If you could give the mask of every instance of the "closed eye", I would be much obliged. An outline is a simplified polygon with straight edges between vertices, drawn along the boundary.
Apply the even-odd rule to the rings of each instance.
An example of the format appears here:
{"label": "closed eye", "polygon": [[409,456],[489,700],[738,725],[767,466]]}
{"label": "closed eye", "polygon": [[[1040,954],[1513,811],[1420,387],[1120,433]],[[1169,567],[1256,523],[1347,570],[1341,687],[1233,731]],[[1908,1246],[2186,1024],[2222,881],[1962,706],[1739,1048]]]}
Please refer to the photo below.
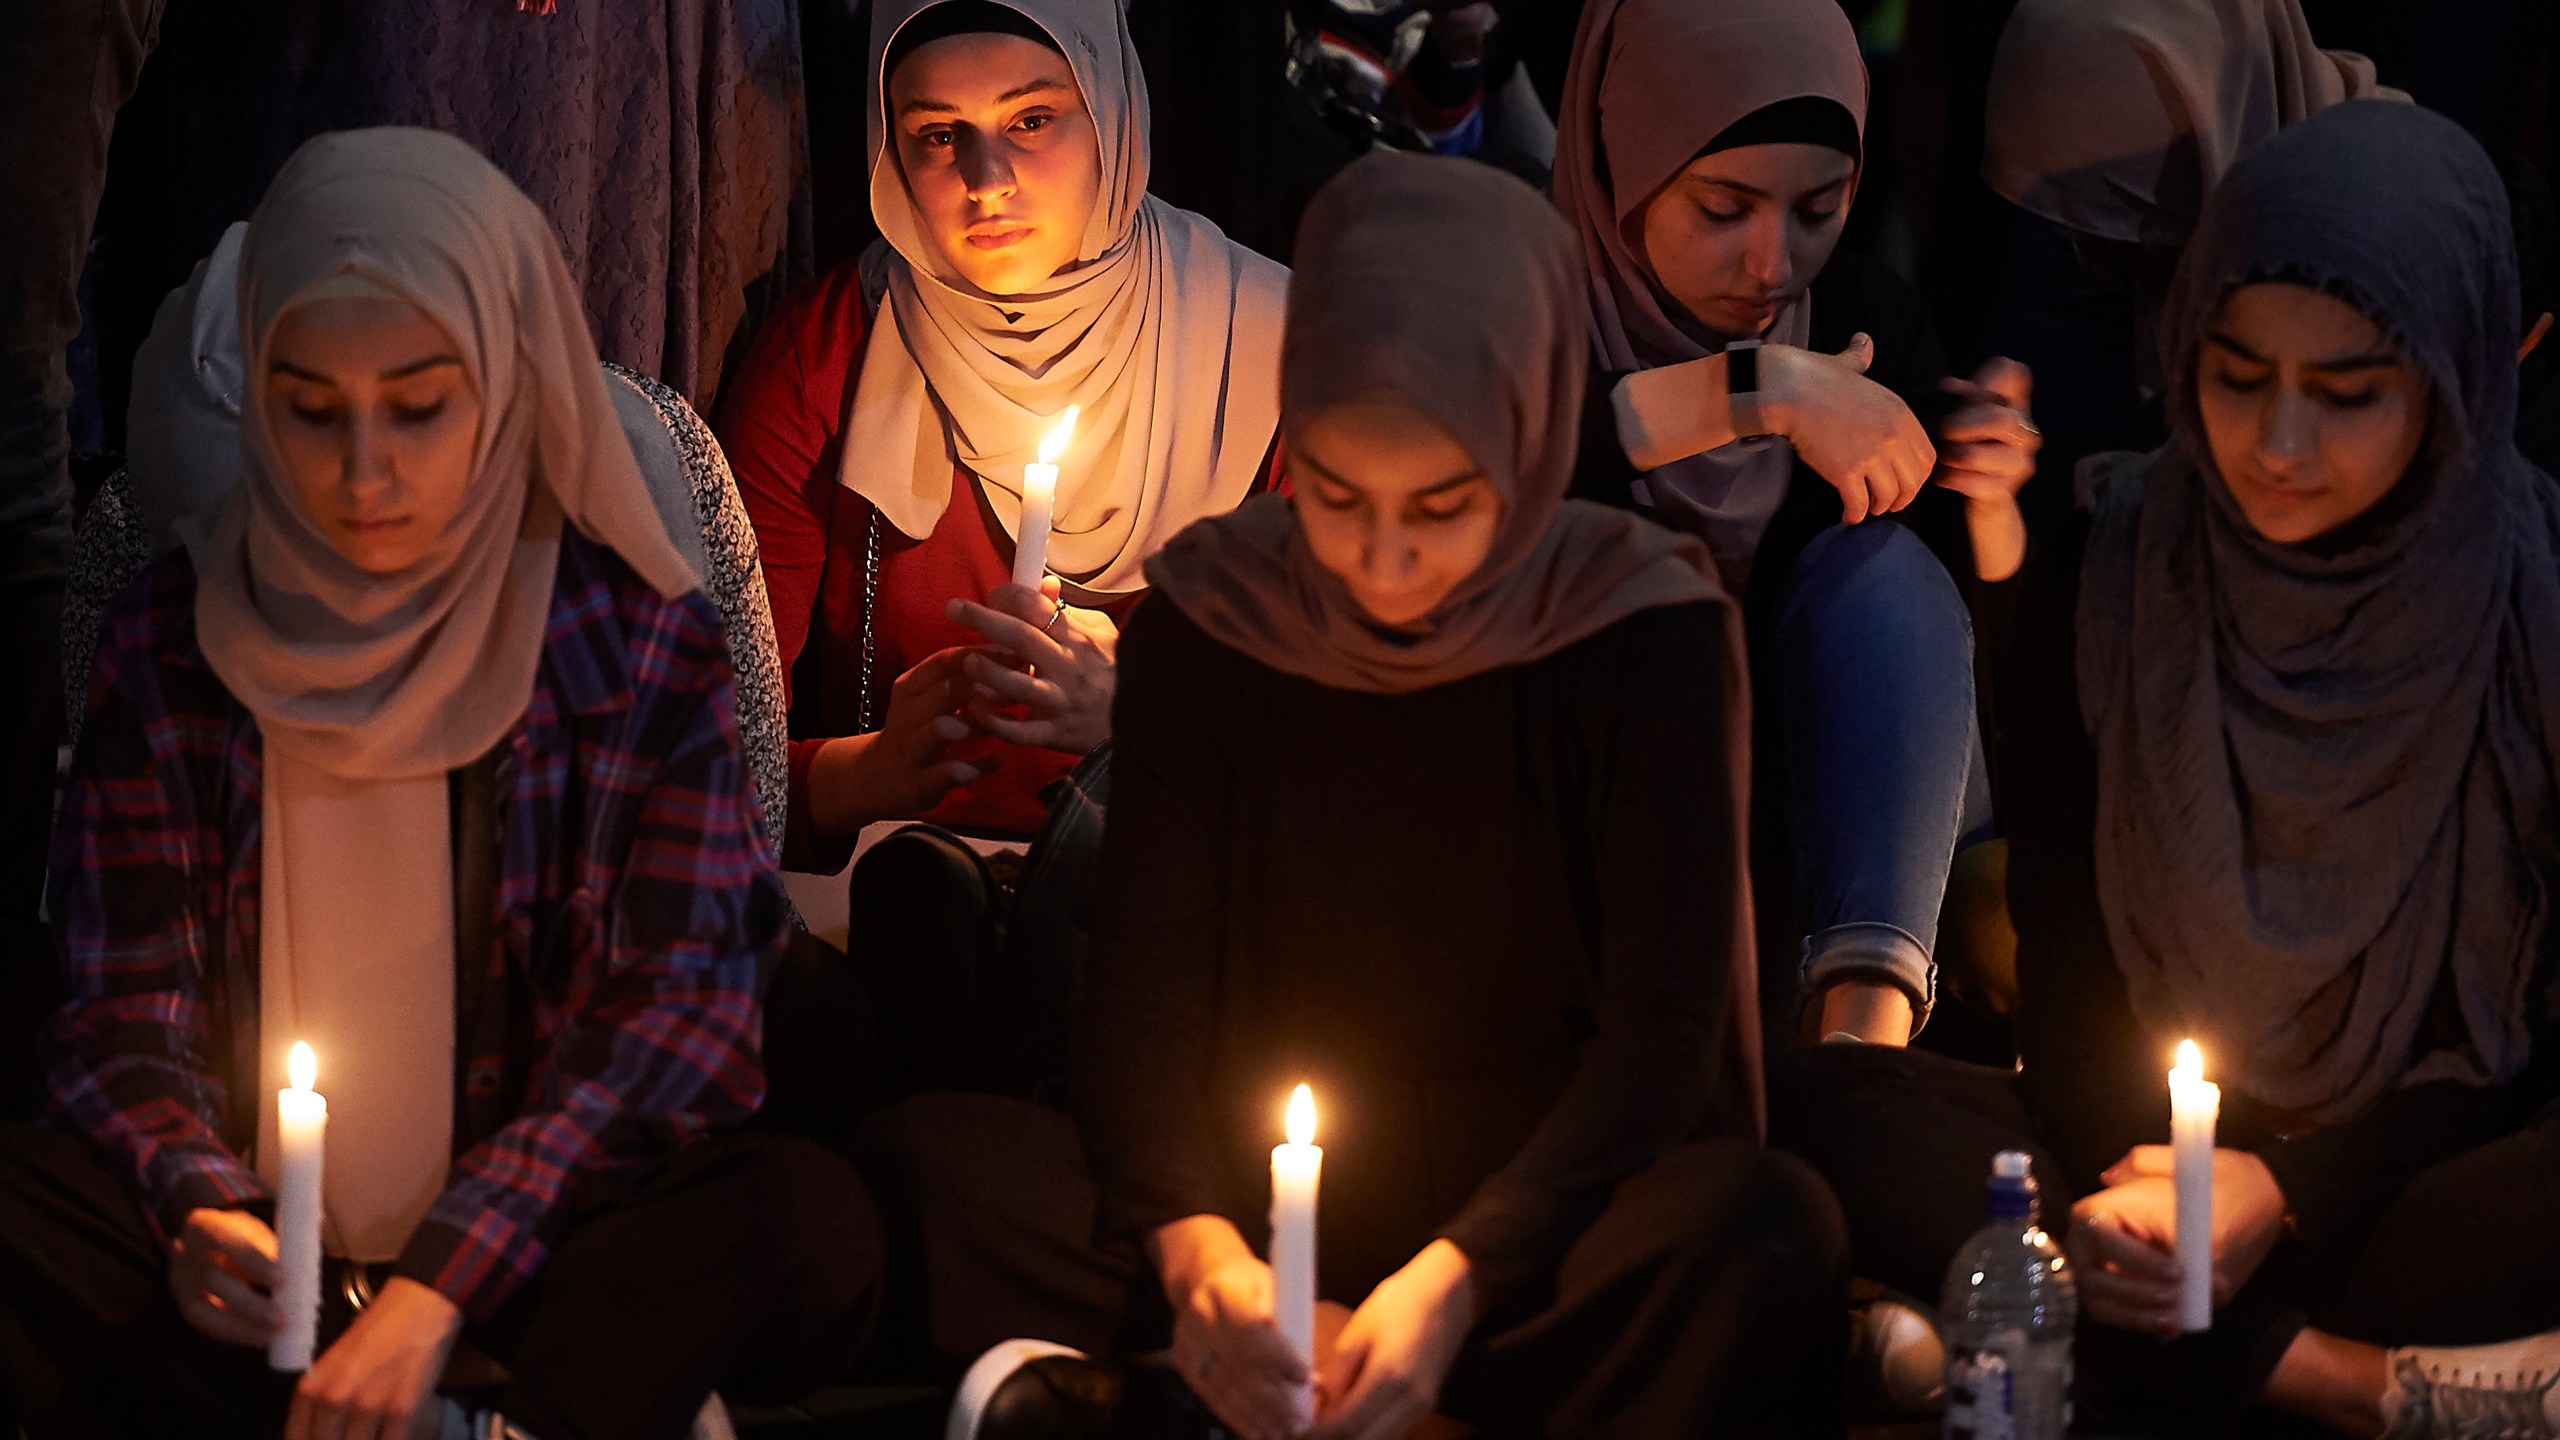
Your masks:
{"label": "closed eye", "polygon": [[1362,501],[1358,493],[1334,482],[1329,478],[1318,475],[1310,488],[1320,505],[1329,510],[1345,512],[1359,508]]}

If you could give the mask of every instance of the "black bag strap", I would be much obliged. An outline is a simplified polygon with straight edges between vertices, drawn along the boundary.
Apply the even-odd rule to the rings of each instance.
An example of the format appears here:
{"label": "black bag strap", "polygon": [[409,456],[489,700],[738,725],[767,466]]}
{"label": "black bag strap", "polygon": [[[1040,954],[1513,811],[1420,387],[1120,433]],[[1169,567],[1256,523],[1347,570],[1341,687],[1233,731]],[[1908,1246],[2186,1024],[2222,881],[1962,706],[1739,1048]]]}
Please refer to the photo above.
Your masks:
{"label": "black bag strap", "polygon": [[495,907],[501,857],[497,787],[498,764],[504,741],[479,758],[448,773],[454,904],[456,1050],[454,1145],[457,1153],[466,1148],[473,1134],[468,1064],[469,1027],[489,980],[495,933]]}

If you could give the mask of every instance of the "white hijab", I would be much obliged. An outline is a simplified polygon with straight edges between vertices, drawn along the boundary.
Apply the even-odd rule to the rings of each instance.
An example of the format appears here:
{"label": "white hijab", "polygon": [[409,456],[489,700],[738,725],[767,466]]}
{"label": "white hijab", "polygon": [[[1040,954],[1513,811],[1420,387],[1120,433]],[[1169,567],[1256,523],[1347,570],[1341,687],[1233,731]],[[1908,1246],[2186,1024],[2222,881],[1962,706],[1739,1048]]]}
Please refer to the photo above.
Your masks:
{"label": "white hijab", "polygon": [[1230,242],[1211,222],[1147,195],[1149,107],[1136,52],[1117,0],[1004,0],[1047,31],[1069,62],[1101,141],[1100,192],[1074,269],[1037,293],[998,297],[978,290],[948,265],[914,204],[891,134],[884,60],[900,29],[939,0],[885,0],[874,9],[870,56],[874,95],[868,118],[873,210],[884,239],[863,258],[865,288],[879,302],[847,423],[840,479],[908,537],[926,537],[949,508],[955,463],[978,476],[990,511],[1009,536],[1018,522],[1022,468],[1069,404],[1081,409],[1075,439],[1061,460],[1049,564],[1077,593],[1100,598],[1144,590],[1143,561],[1193,521],[1231,510],[1254,489],[1277,428],[1287,270]]}

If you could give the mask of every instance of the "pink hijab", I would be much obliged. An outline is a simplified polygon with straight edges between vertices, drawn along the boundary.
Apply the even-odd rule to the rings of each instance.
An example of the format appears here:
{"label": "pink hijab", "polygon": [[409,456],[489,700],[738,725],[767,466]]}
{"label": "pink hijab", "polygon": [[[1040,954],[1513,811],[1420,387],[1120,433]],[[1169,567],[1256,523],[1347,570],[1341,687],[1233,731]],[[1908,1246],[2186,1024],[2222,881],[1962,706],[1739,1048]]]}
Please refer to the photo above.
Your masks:
{"label": "pink hijab", "polygon": [[[1718,135],[1747,116],[1781,101],[1815,97],[1841,104],[1863,132],[1869,86],[1853,28],[1835,0],[1588,0],[1577,30],[1559,126],[1552,196],[1581,239],[1591,352],[1601,370],[1626,372],[1678,364],[1720,352],[1674,319],[1678,304],[1660,292],[1647,260],[1626,238],[1624,224]],[[1782,440],[1745,441],[1659,467],[1646,478],[1650,499],[1681,527],[1706,536],[1724,560],[1749,548],[1790,475],[1793,452]],[[1803,346],[1811,336],[1810,296],[1802,293],[1781,307],[1762,335],[1768,342]]]}
{"label": "pink hijab", "polygon": [[[1603,369],[1625,371],[1677,363],[1715,353],[1671,319],[1677,304],[1661,294],[1644,259],[1625,237],[1622,224],[1722,131],[1760,109],[1791,98],[1818,97],[1838,102],[1863,128],[1869,87],[1853,29],[1835,0],[1590,0],[1581,14],[1560,117],[1552,195],[1582,241],[1592,346]],[[1800,297],[1773,321],[1767,338],[1801,344],[1806,306]]]}
{"label": "pink hijab", "polygon": [[2344,100],[2366,97],[2406,100],[2404,93],[2377,84],[2373,63],[2361,55],[2317,47],[2298,0],[2021,0],[2002,34],[1990,83],[1984,179],[2010,201],[2081,234],[2122,242],[2177,246],[2192,232],[2205,200],[2234,162],[2286,127]]}
{"label": "pink hijab", "polygon": [[1631,513],[1565,497],[1575,458],[1587,365],[1575,324],[1575,265],[1570,235],[1534,191],[1488,166],[1379,150],[1350,166],[1314,199],[1299,229],[1282,382],[1288,416],[1297,424],[1338,405],[1391,396],[1441,424],[1468,452],[1503,497],[1502,519],[1486,561],[1431,614],[1413,627],[1384,631],[1307,551],[1289,500],[1270,495],[1186,531],[1147,566],[1158,591],[1215,639],[1270,667],[1340,689],[1400,694],[1539,659],[1647,608],[1725,598],[1697,543]]}

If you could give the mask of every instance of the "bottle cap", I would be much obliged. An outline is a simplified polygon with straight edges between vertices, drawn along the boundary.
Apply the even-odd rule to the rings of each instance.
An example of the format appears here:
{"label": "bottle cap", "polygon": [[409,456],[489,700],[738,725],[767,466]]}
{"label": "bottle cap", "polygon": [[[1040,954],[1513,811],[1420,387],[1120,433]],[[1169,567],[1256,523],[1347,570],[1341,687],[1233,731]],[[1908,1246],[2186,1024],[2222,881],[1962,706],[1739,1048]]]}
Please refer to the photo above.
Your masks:
{"label": "bottle cap", "polygon": [[2037,1214],[2039,1188],[2033,1175],[2030,1156],[2024,1151],[2010,1150],[1997,1153],[1986,1187],[1986,1210],[1996,1220],[2032,1219]]}

